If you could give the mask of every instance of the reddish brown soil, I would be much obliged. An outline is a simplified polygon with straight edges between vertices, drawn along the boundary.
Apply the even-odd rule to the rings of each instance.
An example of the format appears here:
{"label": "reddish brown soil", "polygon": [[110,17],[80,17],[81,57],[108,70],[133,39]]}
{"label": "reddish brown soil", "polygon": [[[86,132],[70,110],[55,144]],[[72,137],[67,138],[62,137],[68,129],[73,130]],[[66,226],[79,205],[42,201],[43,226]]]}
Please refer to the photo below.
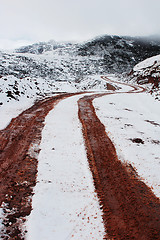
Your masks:
{"label": "reddish brown soil", "polygon": [[98,194],[103,211],[103,217],[106,233],[105,239],[119,239],[124,240],[128,239],[143,240],[151,240],[160,239],[160,204],[159,200],[143,182],[138,179],[132,166],[125,166],[118,160],[114,146],[109,138],[106,134],[104,126],[97,117],[92,102],[94,96],[84,97],[78,101],[79,111],[79,117],[82,124],[90,168],[94,179],[95,188]]}
{"label": "reddish brown soil", "polygon": [[57,96],[46,99],[37,103],[14,119],[11,122],[4,130],[0,131],[0,204],[5,204],[4,210],[5,218],[3,222],[4,228],[4,232],[1,237],[3,239],[23,239],[23,235],[21,231],[21,225],[25,220],[25,216],[29,215],[32,209],[31,204],[31,198],[33,190],[33,187],[36,183],[37,163],[36,154],[40,151],[35,149],[31,155],[28,150],[32,144],[40,142],[41,138],[41,132],[44,125],[44,121],[45,117],[58,101],[62,99],[74,95],[72,94],[63,94]]}
{"label": "reddish brown soil", "polygon": [[[89,97],[85,97],[78,101],[79,109],[79,117],[82,123],[90,167],[92,171],[96,189],[104,212],[103,217],[107,234],[105,238],[116,239],[146,239],[160,239],[160,206],[159,201],[145,184],[137,179],[136,173],[131,165],[124,166],[118,161],[115,149],[112,143],[105,133],[105,128],[96,116],[92,103],[93,98],[103,96],[98,94]],[[20,114],[17,118],[13,119],[6,129],[0,131],[0,206],[3,202],[5,217],[3,221],[4,228],[4,232],[1,237],[3,239],[24,239],[25,232],[23,234],[21,228],[26,216],[30,214],[32,207],[32,202],[33,188],[36,184],[37,162],[37,155],[40,149],[34,149],[31,155],[29,150],[33,143],[39,144],[41,138],[41,134],[44,124],[45,117],[58,101],[62,99],[74,95],[72,94],[64,94],[46,99],[35,104],[34,106]],[[129,93],[139,89],[135,87]],[[107,77],[103,77],[105,80],[110,81]]]}
{"label": "reddish brown soil", "polygon": [[107,85],[107,90],[111,90],[115,91],[116,89],[114,86],[109,83],[107,83],[106,87]]}

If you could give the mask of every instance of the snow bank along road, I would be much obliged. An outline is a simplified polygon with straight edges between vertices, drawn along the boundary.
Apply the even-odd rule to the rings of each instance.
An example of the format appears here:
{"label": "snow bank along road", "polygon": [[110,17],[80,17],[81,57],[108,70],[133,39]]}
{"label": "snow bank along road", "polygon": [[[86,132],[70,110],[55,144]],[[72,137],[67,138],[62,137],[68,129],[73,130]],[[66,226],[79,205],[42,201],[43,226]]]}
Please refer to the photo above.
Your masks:
{"label": "snow bank along road", "polygon": [[[109,93],[85,94],[82,96],[73,96],[73,94],[65,94],[43,100],[21,114],[16,118],[12,120],[8,127],[0,132],[0,163],[1,167],[0,184],[1,222],[1,239],[8,239],[54,239],[141,239],[160,239],[160,205],[159,200],[145,183],[141,181],[136,172],[131,164],[126,165],[118,159],[115,148],[105,131],[105,127],[97,117],[93,104],[93,100],[104,95],[108,98],[117,92],[110,91]],[[88,169],[81,131],[81,125],[85,143],[86,151],[90,169],[94,180],[94,184],[97,194],[94,192],[94,188],[92,184],[92,178]],[[125,86],[126,92],[132,94],[143,92],[143,88]],[[46,118],[46,126],[44,127],[44,121],[45,117],[52,108],[54,108]],[[32,213],[32,198],[34,185],[33,208]],[[112,83],[108,78],[103,77],[108,82]],[[97,195],[98,195],[100,206],[98,205]],[[75,113],[79,116],[80,124]],[[123,90],[118,93],[124,95]],[[37,163],[38,165],[38,177],[37,174]],[[42,149],[38,157],[39,150]],[[78,100],[78,109],[76,106]],[[140,141],[138,138],[134,141]],[[38,232],[41,227],[41,233]],[[102,211],[102,218],[100,208]]]}

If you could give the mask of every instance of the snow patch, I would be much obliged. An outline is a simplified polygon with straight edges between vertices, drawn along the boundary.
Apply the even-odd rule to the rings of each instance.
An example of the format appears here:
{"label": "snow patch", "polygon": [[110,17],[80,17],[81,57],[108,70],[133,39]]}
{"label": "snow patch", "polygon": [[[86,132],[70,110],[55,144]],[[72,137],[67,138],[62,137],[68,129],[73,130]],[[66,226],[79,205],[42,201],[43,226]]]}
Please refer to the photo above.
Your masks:
{"label": "snow patch", "polygon": [[135,71],[141,70],[141,69],[150,67],[154,65],[156,61],[160,66],[160,55],[157,55],[149,58],[148,58],[145,60],[137,64],[133,69]]}
{"label": "snow patch", "polygon": [[31,99],[26,100],[25,98],[21,98],[21,101],[19,102],[15,101],[8,104],[7,103],[2,105],[0,108],[0,129],[4,129],[10,122],[12,119],[13,118],[17,117],[17,116],[25,110],[32,106],[34,101]]}

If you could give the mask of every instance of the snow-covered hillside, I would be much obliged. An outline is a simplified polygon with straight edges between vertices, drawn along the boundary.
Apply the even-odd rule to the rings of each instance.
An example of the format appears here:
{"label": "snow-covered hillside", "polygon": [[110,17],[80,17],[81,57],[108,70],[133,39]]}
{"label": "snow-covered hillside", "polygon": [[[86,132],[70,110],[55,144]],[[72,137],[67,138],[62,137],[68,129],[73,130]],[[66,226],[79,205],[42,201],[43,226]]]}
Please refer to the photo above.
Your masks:
{"label": "snow-covered hillside", "polygon": [[99,56],[103,57],[104,65],[106,68],[107,72],[113,73],[116,72],[121,73],[130,71],[137,63],[147,58],[155,55],[159,53],[160,53],[160,40],[155,40],[154,38],[132,37],[113,36],[105,35],[106,36],[99,37],[81,45],[78,51],[79,55],[86,56]]}
{"label": "snow-covered hillside", "polygon": [[130,71],[136,64],[147,57],[160,53],[160,41],[156,41],[139,38],[112,36],[104,36],[84,43],[58,43],[53,41],[37,43],[29,46],[22,47],[13,52],[1,51],[0,54],[0,105],[12,101],[18,101],[22,99],[31,99],[33,100],[59,92],[71,92],[89,90],[106,90],[106,83],[102,80],[89,76],[104,74]]}
{"label": "snow-covered hillside", "polygon": [[[102,73],[103,69],[101,66],[101,60],[97,57],[90,58],[73,55],[72,53],[67,53],[66,48],[62,52],[59,48],[58,50],[49,51],[39,55],[35,54],[27,53],[24,54],[20,53],[4,53],[0,52],[0,59],[2,59],[0,67],[0,105],[11,100],[20,100],[22,97],[35,99],[55,92],[73,92],[88,89],[84,80],[84,77],[90,75],[90,74],[94,75],[98,72]],[[100,88],[104,88],[98,83],[93,80],[92,82],[88,83],[91,88],[95,89],[96,87]]]}
{"label": "snow-covered hillside", "polygon": [[[136,71],[142,71],[144,69],[154,67],[152,66],[156,67],[160,65],[160,55],[155,55],[157,56],[154,56],[143,61],[136,65],[133,70]],[[157,75],[160,76],[160,74]]]}
{"label": "snow-covered hillside", "polygon": [[136,83],[145,85],[148,89],[149,88],[150,93],[154,95],[156,99],[160,99],[160,55],[156,55],[141,62],[136,65],[131,73],[131,75],[132,81],[136,82]]}

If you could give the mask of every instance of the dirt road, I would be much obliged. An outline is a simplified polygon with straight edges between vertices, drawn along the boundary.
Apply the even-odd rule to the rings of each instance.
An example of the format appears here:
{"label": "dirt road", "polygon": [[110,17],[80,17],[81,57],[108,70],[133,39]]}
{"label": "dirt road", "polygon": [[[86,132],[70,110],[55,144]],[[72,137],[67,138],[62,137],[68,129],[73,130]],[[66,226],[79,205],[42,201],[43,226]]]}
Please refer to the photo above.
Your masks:
{"label": "dirt road", "polygon": [[25,216],[29,215],[31,211],[32,207],[32,197],[33,188],[36,183],[37,163],[37,157],[40,150],[38,146],[41,140],[41,132],[43,128],[44,124],[43,123],[46,116],[51,109],[61,100],[75,94],[62,94],[60,95],[43,100],[35,104],[30,108],[11,121],[11,122],[5,129],[0,131],[0,204],[3,208],[4,214],[5,216],[2,224],[4,227],[4,232],[1,237],[3,239],[9,239],[8,236],[12,239],[23,239],[22,235],[25,235],[21,231],[21,226],[25,220]]}
{"label": "dirt road", "polygon": [[126,167],[118,160],[114,146],[109,138],[106,134],[104,126],[97,117],[92,102],[94,96],[84,97],[78,101],[79,109],[79,115],[83,128],[83,134],[85,139],[86,147],[90,168],[93,175],[95,187],[97,191],[103,211],[103,218],[106,230],[106,239],[136,239],[140,240],[155,239],[160,239],[160,206],[159,199],[155,197],[149,188],[135,176],[134,169],[130,166]]}
{"label": "dirt road", "polygon": [[[79,117],[82,124],[82,128],[86,146],[87,154],[91,170],[93,175],[95,187],[99,197],[103,210],[103,218],[106,231],[106,239],[160,239],[160,205],[159,201],[154,195],[148,187],[135,176],[133,168],[127,168],[118,160],[115,149],[111,141],[106,134],[104,126],[96,116],[92,101],[96,97],[101,97],[104,93],[81,98],[78,102],[79,112]],[[2,205],[4,213],[4,219],[2,223],[4,227],[1,239],[22,239],[25,234],[21,229],[21,226],[25,220],[25,217],[30,214],[32,207],[32,196],[33,188],[36,183],[37,163],[37,158],[39,150],[38,146],[41,139],[41,132],[43,128],[43,124],[45,117],[57,102],[74,94],[63,94],[43,100],[37,103],[32,107],[25,111],[16,118],[12,120],[8,127],[0,132],[0,204]],[[134,87],[128,93],[144,91],[145,90]],[[111,81],[107,78],[103,77],[107,81]]]}

